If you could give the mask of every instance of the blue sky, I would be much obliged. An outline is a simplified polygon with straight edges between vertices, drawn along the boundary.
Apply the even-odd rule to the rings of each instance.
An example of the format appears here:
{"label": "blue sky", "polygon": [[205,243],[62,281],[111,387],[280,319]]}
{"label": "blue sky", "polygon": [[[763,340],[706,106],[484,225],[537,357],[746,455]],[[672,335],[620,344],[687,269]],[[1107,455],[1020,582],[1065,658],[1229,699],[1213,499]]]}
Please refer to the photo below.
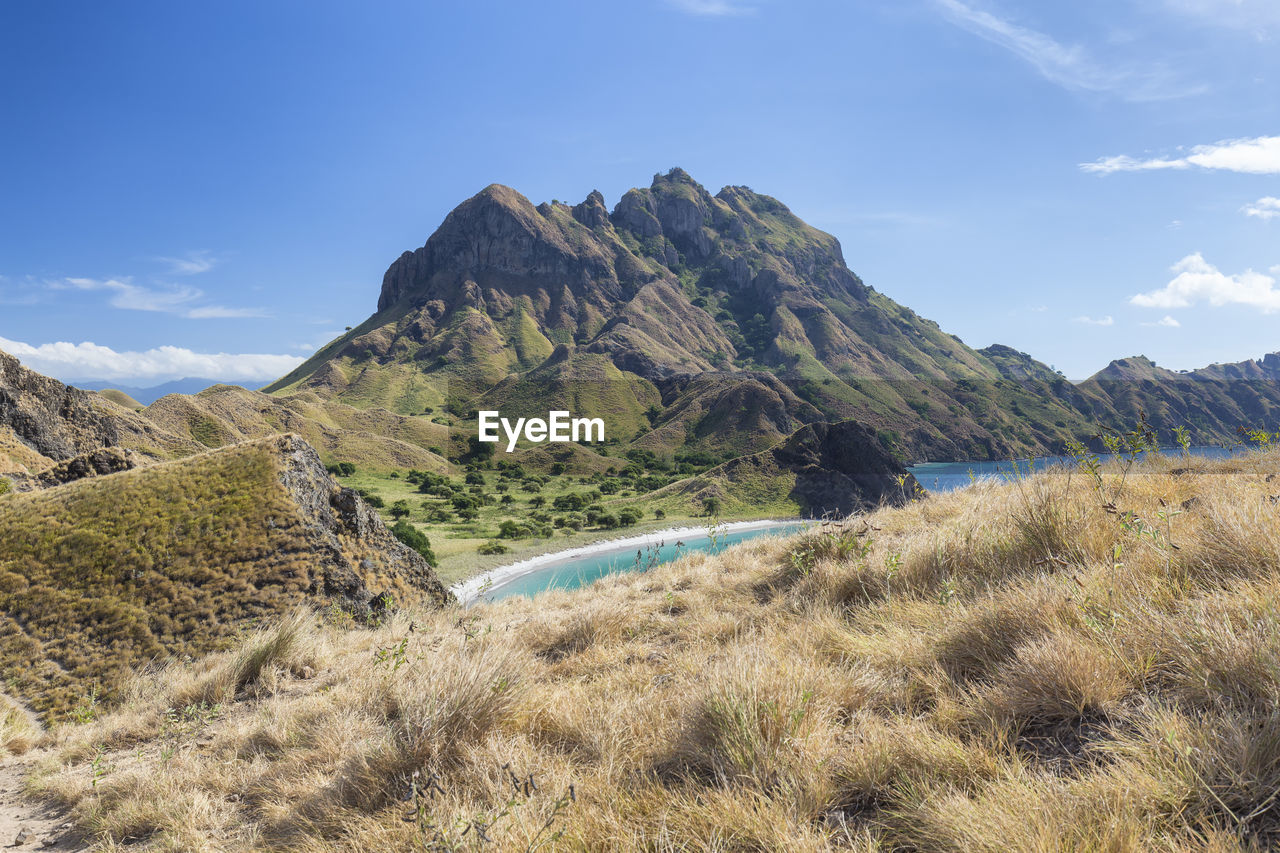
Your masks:
{"label": "blue sky", "polygon": [[0,347],[60,378],[148,385],[185,375],[267,381],[373,311],[383,271],[400,252],[420,246],[452,207],[493,181],[510,184],[534,200],[577,200],[600,188],[611,207],[626,189],[678,164],[713,191],[737,183],[770,194],[842,241],[848,263],[867,282],[976,346],[1006,342],[1080,379],[1115,358],[1142,353],[1173,369],[1255,357],[1280,348],[1280,6],[1269,0],[1082,0],[1070,4],[1001,0],[543,0],[539,2],[166,2],[8,3],[0,14]]}

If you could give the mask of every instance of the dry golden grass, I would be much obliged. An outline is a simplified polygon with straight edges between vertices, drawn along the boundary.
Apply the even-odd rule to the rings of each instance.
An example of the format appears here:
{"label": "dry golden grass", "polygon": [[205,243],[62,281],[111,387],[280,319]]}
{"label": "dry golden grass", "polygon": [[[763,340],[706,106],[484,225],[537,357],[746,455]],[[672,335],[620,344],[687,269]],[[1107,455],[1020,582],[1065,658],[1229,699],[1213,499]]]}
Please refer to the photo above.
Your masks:
{"label": "dry golden grass", "polygon": [[1052,472],[1013,484],[984,484],[785,540],[754,540],[715,558],[695,554],[647,573],[607,579],[592,588],[439,613],[400,613],[376,629],[349,629],[299,615],[231,652],[140,676],[114,713],[46,735],[37,786],[66,805],[104,849],[313,851],[527,849],[754,850],[1251,850],[1280,843],[1280,516],[1276,453],[1221,461],[1154,459],[1131,473],[1111,509],[1080,473]]}
{"label": "dry golden grass", "polygon": [[20,704],[0,693],[0,756],[23,754],[33,747],[41,736],[41,728],[35,717]]}

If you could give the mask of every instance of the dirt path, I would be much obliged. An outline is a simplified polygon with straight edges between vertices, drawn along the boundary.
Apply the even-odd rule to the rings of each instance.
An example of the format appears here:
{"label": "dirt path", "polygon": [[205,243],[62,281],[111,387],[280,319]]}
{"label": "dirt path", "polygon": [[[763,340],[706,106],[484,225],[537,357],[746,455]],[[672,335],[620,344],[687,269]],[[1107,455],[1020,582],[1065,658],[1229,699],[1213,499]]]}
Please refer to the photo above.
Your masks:
{"label": "dirt path", "polygon": [[71,827],[65,812],[48,804],[33,801],[24,795],[23,786],[31,764],[19,758],[10,757],[0,761],[0,849],[71,851],[87,850]]}

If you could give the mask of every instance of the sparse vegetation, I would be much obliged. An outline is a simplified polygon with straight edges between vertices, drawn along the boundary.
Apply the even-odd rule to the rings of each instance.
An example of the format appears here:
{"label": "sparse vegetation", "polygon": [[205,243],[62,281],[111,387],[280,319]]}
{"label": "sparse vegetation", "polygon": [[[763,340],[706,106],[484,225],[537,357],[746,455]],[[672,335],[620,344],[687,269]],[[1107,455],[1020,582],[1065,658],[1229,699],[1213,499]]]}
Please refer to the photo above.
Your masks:
{"label": "sparse vegetation", "polygon": [[[247,653],[238,651],[141,677],[118,710],[54,733],[37,782],[107,846],[141,838],[143,849],[279,849],[415,849],[481,828],[495,850],[523,849],[558,832],[557,849],[1245,850],[1267,848],[1280,830],[1274,807],[1280,775],[1274,704],[1280,670],[1280,519],[1273,509],[1275,450],[1222,460],[1153,457],[1134,462],[1110,512],[1079,470],[1055,470],[930,498],[783,540],[755,539],[714,558],[699,553],[641,574],[614,576],[588,589],[434,614],[402,612],[374,630],[306,622],[300,643],[325,671],[314,678],[287,662],[248,689],[214,695],[222,710],[198,728],[202,747],[163,754],[165,711],[203,695],[192,689],[220,671],[228,684]],[[1099,471],[1109,486],[1124,474],[1118,464]],[[1162,530],[1158,540],[1142,533],[1134,518]],[[98,758],[117,769],[94,779]]]}

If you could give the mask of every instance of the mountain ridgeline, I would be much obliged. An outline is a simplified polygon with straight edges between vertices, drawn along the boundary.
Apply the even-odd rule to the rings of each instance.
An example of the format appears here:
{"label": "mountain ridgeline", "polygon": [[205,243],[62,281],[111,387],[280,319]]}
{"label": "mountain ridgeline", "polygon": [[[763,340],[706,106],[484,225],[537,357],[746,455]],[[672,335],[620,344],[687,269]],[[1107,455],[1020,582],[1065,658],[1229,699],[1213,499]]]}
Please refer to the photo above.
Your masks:
{"label": "mountain ridgeline", "polygon": [[1171,375],[1181,380],[1170,397],[1111,369],[1078,386],[1025,354],[997,345],[978,351],[865,284],[847,266],[838,240],[802,222],[783,203],[745,187],[728,186],[714,196],[678,168],[631,191],[609,212],[599,191],[573,207],[559,202],[536,205],[510,188],[494,184],[455,208],[421,249],[405,253],[386,270],[375,314],[265,391],[285,393],[306,388],[357,406],[381,406],[408,415],[448,410],[463,421],[478,408],[525,414],[555,406],[605,419],[616,442],[661,454],[691,448],[733,456],[766,450],[805,424],[856,419],[905,458],[984,459],[1057,450],[1066,438],[1088,436],[1101,424],[1122,426],[1142,407],[1158,427],[1191,426],[1205,442],[1228,438],[1242,422],[1262,422],[1280,399],[1266,376]]}

